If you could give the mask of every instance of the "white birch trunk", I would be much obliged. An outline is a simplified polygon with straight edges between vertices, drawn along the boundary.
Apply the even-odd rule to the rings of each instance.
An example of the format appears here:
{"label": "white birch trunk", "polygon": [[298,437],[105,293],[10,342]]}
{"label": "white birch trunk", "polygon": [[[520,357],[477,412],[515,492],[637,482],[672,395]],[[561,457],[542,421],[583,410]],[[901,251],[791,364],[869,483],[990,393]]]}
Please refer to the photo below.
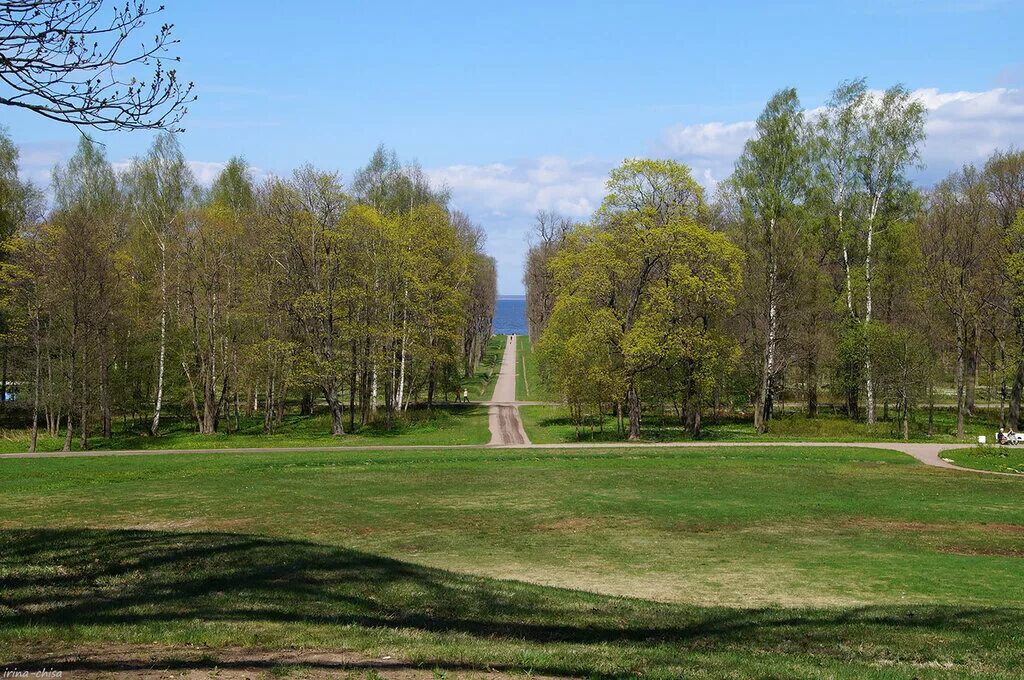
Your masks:
{"label": "white birch trunk", "polygon": [[[871,271],[874,224],[881,198],[881,194],[876,193],[873,197],[868,220],[865,266],[865,312],[864,321],[865,327],[869,326],[872,318],[872,275]],[[872,365],[869,345],[867,358],[865,364],[867,421],[867,425],[874,425],[876,421],[875,404]]]}
{"label": "white birch trunk", "polygon": [[406,347],[408,334],[407,333],[407,311],[408,289],[406,288],[405,293],[406,303],[403,307],[403,314],[402,335],[400,355],[400,365],[396,400],[399,410],[404,411],[403,404],[403,399],[405,392]]}
{"label": "white birch trunk", "polygon": [[758,411],[755,415],[755,426],[759,432],[765,432],[767,428],[767,422],[768,410],[775,368],[775,360],[778,322],[776,292],[777,264],[773,249],[773,237],[775,222],[775,218],[771,218],[769,225],[769,253],[770,261],[769,268],[768,291],[769,312],[764,364],[762,378],[760,401],[758,405]]}
{"label": "white birch trunk", "polygon": [[166,246],[161,239],[158,244],[161,252],[161,274],[160,278],[161,296],[160,339],[158,362],[158,382],[154,413],[150,429],[151,436],[157,436],[159,429],[159,425],[162,406],[163,386],[165,368],[166,346],[166,328],[167,306],[166,279]]}

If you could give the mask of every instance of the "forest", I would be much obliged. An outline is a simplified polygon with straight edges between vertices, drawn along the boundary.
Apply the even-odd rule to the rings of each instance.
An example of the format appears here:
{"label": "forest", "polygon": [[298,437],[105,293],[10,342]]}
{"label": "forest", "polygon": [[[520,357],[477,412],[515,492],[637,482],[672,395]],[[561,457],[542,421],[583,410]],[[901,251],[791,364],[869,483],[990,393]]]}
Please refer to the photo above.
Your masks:
{"label": "forest", "polygon": [[7,423],[30,428],[32,452],[41,433],[63,439],[63,450],[88,447],[90,435],[109,439],[116,425],[158,435],[166,418],[192,422],[201,435],[237,430],[242,419],[262,418],[264,432],[272,434],[289,408],[307,416],[318,409],[329,412],[331,434],[340,435],[372,420],[386,427],[402,419],[412,403],[428,408],[478,364],[490,335],[496,294],[495,262],[484,253],[484,232],[463,213],[450,209],[447,189],[433,187],[416,164],[401,164],[395,153],[381,146],[346,186],[339,175],[304,165],[287,178],[272,176],[258,182],[244,159],[231,159],[208,189],[195,181],[174,133],[161,132],[146,155],[116,168],[105,157],[103,148],[84,135],[69,162],[54,169],[50,195],[18,177],[18,149],[7,134],[0,135],[0,393]]}
{"label": "forest", "polygon": [[538,346],[541,373],[551,390],[565,400],[577,424],[612,415],[620,431],[631,439],[640,438],[645,417],[667,413],[697,437],[707,413],[731,413],[752,421],[757,432],[770,433],[781,403],[798,404],[804,416],[814,419],[825,406],[833,415],[872,425],[888,421],[906,439],[914,426],[931,435],[937,409],[953,409],[956,435],[963,439],[965,420],[981,408],[992,410],[1004,427],[1020,428],[1024,369],[1024,151],[996,149],[981,167],[966,164],[929,188],[917,187],[911,177],[920,167],[927,111],[902,85],[875,92],[862,79],[840,83],[824,106],[805,111],[794,88],[779,90],[766,105],[731,174],[709,195],[682,162],[631,158],[611,172],[603,204],[590,220],[581,224],[551,212],[539,212],[524,274],[530,339]]}

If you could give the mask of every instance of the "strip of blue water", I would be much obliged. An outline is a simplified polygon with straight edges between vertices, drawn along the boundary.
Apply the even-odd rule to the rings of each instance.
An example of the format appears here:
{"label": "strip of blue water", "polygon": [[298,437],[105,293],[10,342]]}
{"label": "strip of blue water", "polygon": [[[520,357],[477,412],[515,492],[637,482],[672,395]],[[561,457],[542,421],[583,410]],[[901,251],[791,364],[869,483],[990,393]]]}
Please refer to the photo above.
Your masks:
{"label": "strip of blue water", "polygon": [[512,334],[525,335],[527,331],[525,296],[499,296],[497,300],[494,322],[493,326],[495,334]]}

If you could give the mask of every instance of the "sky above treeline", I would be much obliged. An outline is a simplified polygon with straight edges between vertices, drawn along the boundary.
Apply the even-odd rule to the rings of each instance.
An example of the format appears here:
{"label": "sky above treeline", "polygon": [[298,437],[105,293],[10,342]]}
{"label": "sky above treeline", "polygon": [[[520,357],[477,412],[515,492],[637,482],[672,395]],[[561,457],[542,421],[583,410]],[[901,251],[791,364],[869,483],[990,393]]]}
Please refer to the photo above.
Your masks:
{"label": "sky above treeline", "polygon": [[[838,81],[863,76],[878,90],[900,82],[918,94],[929,109],[928,139],[916,180],[925,187],[961,164],[982,162],[994,149],[1024,146],[1024,58],[1018,33],[1024,22],[1024,2],[977,0],[864,0],[857,2],[437,2],[167,2],[162,20],[175,24],[180,77],[195,82],[199,100],[192,105],[180,140],[198,178],[208,184],[231,156],[244,156],[259,176],[287,174],[304,162],[341,173],[346,182],[380,142],[395,149],[404,161],[417,160],[436,182],[449,185],[455,207],[466,212],[488,232],[488,250],[498,259],[500,293],[522,293],[522,265],[535,212],[544,208],[584,220],[599,204],[608,170],[627,156],[669,157],[687,162],[708,189],[728,175],[766,100],[780,87],[796,86],[806,109],[822,106]],[[2,120],[21,149],[23,175],[47,185],[51,168],[72,154],[78,132],[25,112],[4,110]],[[96,134],[115,165],[146,152],[152,133]]]}

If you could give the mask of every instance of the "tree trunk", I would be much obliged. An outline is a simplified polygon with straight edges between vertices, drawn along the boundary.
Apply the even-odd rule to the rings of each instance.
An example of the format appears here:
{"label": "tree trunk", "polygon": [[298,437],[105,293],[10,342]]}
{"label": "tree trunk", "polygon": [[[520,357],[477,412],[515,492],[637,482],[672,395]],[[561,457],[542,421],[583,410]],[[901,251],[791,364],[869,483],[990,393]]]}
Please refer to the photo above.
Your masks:
{"label": "tree trunk", "polygon": [[206,435],[214,434],[216,431],[216,425],[217,415],[216,411],[218,404],[216,397],[216,389],[214,380],[211,375],[204,376],[203,393],[203,402],[202,417],[200,427],[200,433]]}
{"label": "tree trunk", "polygon": [[73,409],[69,406],[66,421],[67,426],[62,450],[65,452],[71,451],[71,445],[73,434],[73,420],[72,413]]}
{"label": "tree trunk", "polygon": [[273,369],[268,370],[267,378],[263,429],[264,433],[270,433],[273,429],[274,415],[273,408],[275,396],[274,391]]}
{"label": "tree trunk", "polygon": [[768,303],[768,316],[766,332],[766,338],[760,390],[754,424],[757,432],[762,433],[767,432],[767,421],[771,418],[772,406],[772,397],[775,367],[776,349],[778,330],[778,312],[776,296],[776,292],[778,273],[773,248],[775,219],[772,218],[769,225],[768,246],[770,261],[768,271],[767,291]]}
{"label": "tree trunk", "polygon": [[429,412],[432,408],[436,387],[436,367],[433,361],[432,361],[429,368],[428,377],[427,408]]}
{"label": "tree trunk", "polygon": [[[872,261],[874,226],[874,221],[880,204],[881,194],[875,194],[868,219],[864,276],[865,276],[865,306],[864,327],[870,332],[869,328],[872,320],[873,292],[872,279]],[[872,425],[876,424],[875,401],[873,375],[873,369],[871,359],[870,341],[867,345],[867,356],[865,364],[867,425]]]}
{"label": "tree trunk", "polygon": [[812,352],[808,356],[806,375],[806,386],[807,412],[808,418],[816,418],[818,411],[818,382],[816,361]]}
{"label": "tree trunk", "polygon": [[87,450],[88,440],[87,405],[86,390],[86,384],[83,379],[80,405],[79,420],[79,428],[80,450]]}
{"label": "tree trunk", "polygon": [[773,382],[775,363],[777,320],[777,309],[773,302],[769,309],[769,320],[760,390],[755,413],[755,428],[758,433],[765,433],[767,429],[767,422],[770,418],[773,409],[772,396],[774,387]]}
{"label": "tree trunk", "polygon": [[927,387],[929,407],[928,414],[928,435],[931,436],[934,432],[934,382],[932,378],[929,378]]}
{"label": "tree trunk", "polygon": [[964,439],[964,420],[966,404],[965,400],[966,354],[966,330],[962,320],[958,320],[956,332],[957,358],[956,364],[955,385],[957,401],[957,439]]}
{"label": "tree trunk", "polygon": [[629,424],[627,438],[631,441],[635,441],[640,439],[641,413],[641,405],[639,396],[634,383],[631,381],[627,390],[626,399]]}
{"label": "tree trunk", "polygon": [[340,436],[345,434],[343,416],[343,408],[336,387],[324,387],[324,395],[327,401],[331,413],[332,425],[332,436]]}
{"label": "tree trunk", "polygon": [[5,343],[3,349],[2,368],[0,368],[0,413],[5,412],[6,411],[8,376],[8,349]]}
{"label": "tree trunk", "polygon": [[968,335],[966,348],[967,353],[966,360],[965,407],[967,414],[973,415],[975,411],[975,400],[979,358],[978,337],[977,327],[972,326]]}
{"label": "tree trunk", "polygon": [[111,392],[110,387],[110,369],[108,351],[109,353],[108,343],[105,332],[102,341],[100,371],[100,389],[101,431],[102,437],[109,440],[112,436]]}
{"label": "tree trunk", "polygon": [[[402,336],[401,340],[399,372],[397,386],[397,394],[395,399],[399,410],[401,410],[404,396],[405,383],[406,361],[407,329],[407,307],[403,306],[403,313]],[[408,294],[406,290],[406,298]]]}
{"label": "tree trunk", "polygon": [[1018,362],[1016,371],[1010,393],[1008,409],[1008,426],[1016,431],[1020,429],[1020,409],[1022,397],[1022,393],[1024,393],[1024,356]]}
{"label": "tree trunk", "polygon": [[158,355],[158,373],[154,412],[150,427],[150,436],[158,436],[162,404],[166,349],[167,301],[166,268],[166,255],[164,243],[160,242],[161,258],[161,273],[160,278],[161,296],[160,339]]}
{"label": "tree trunk", "polygon": [[41,344],[40,333],[41,333],[38,309],[35,318],[35,346],[34,369],[33,410],[32,420],[30,452],[34,453],[37,449],[38,439],[38,428],[40,397],[41,365]]}

